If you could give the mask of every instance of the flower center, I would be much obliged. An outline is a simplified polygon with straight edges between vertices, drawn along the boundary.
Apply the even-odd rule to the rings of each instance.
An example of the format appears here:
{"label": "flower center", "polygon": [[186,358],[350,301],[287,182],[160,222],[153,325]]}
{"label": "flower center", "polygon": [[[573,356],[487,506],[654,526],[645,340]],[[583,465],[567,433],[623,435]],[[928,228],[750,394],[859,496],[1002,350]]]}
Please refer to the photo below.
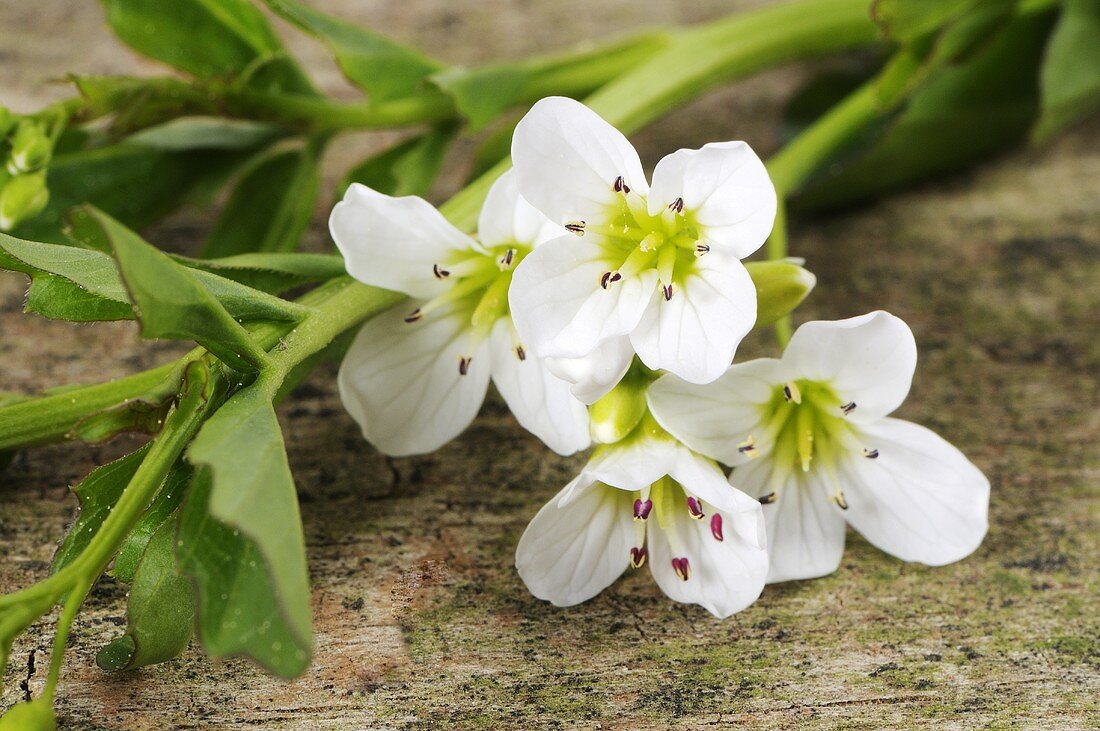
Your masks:
{"label": "flower center", "polygon": [[[804,472],[817,471],[831,487],[830,498],[842,508],[848,508],[835,471],[841,454],[852,449],[856,440],[856,430],[846,417],[858,407],[855,403],[842,399],[828,383],[801,379],[777,386],[771,397],[763,406],[764,440],[772,445],[771,458],[775,467],[772,473],[773,491],[759,498],[764,504],[775,500],[775,489],[788,478],[792,470]],[[757,449],[756,440],[750,437],[737,446],[742,453],[753,456]],[[865,457],[877,457],[877,452],[864,450]]]}
{"label": "flower center", "polygon": [[709,252],[710,248],[700,237],[699,228],[691,211],[685,211],[683,199],[677,198],[655,215],[649,215],[646,198],[628,189],[615,188],[623,196],[610,206],[599,224],[574,223],[567,225],[568,229],[579,235],[597,236],[603,248],[609,270],[601,277],[601,286],[606,289],[622,279],[635,276],[644,271],[655,269],[666,300],[670,300],[687,275],[694,268],[696,258]]}

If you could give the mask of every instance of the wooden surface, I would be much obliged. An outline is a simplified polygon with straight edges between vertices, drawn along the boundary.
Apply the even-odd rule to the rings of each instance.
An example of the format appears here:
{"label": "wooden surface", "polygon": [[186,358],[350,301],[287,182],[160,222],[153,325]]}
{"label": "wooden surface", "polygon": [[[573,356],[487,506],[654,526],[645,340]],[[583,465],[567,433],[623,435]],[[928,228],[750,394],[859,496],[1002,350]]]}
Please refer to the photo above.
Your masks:
{"label": "wooden surface", "polygon": [[[841,569],[828,579],[769,587],[757,605],[725,622],[667,600],[645,574],[630,575],[584,606],[559,610],[530,598],[512,568],[514,546],[527,521],[583,462],[554,456],[516,426],[497,398],[463,437],[433,456],[388,461],[366,446],[339,405],[331,369],[316,373],[280,410],[302,501],[313,581],[317,647],[315,665],[294,684],[275,681],[243,662],[210,663],[194,648],[179,660],[129,675],[106,676],[94,666],[95,650],[122,630],[124,589],[110,583],[96,590],[77,625],[57,703],[64,729],[665,728],[1097,728],[1100,686],[1098,490],[1100,438],[1100,128],[1094,120],[1042,149],[1022,150],[973,172],[842,216],[794,224],[793,248],[819,276],[820,286],[799,317],[844,317],[883,307],[909,321],[922,353],[914,390],[899,415],[933,427],[967,452],[992,480],[991,530],[977,554],[939,570],[903,564],[852,535]],[[692,21],[756,3],[555,0],[448,3],[438,0],[330,0],[315,3],[398,35],[453,63],[507,57],[663,22]],[[0,100],[24,111],[65,92],[40,81],[66,72],[157,72],[118,46],[103,27],[99,3],[2,1],[0,11]],[[178,347],[137,342],[131,325],[74,326],[21,315],[22,277],[0,273],[0,389],[23,391],[123,375],[170,358]],[[12,590],[44,577],[57,539],[76,510],[66,486],[134,443],[101,446],[63,445],[24,453],[0,479],[0,590]],[[809,69],[779,71],[711,95],[636,137],[648,165],[674,148],[738,136],[769,153],[781,100]],[[17,645],[0,708],[16,701],[30,651],[39,650],[31,687],[39,688],[52,625],[42,623]],[[209,211],[189,210],[147,234],[178,250],[193,247],[212,218]],[[342,88],[319,46],[296,42],[326,88]],[[357,137],[333,153],[332,180],[345,159],[393,137]],[[309,239],[317,247],[326,240],[320,211]],[[756,337],[744,354],[768,354],[771,343]]]}

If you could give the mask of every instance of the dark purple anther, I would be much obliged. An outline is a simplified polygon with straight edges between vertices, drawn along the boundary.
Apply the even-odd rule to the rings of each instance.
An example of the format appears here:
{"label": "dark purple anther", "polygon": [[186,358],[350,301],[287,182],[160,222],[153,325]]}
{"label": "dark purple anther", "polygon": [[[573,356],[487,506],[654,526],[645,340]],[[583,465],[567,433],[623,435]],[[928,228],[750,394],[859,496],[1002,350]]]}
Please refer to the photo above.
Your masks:
{"label": "dark purple anther", "polygon": [[723,529],[723,523],[721,515],[716,512],[712,517],[710,523],[711,532],[715,540],[721,542],[724,540]]}
{"label": "dark purple anther", "polygon": [[639,548],[637,547],[630,549],[630,558],[631,566],[636,569],[642,567],[647,560],[648,552],[644,546]]}
{"label": "dark purple anther", "polygon": [[672,558],[671,563],[673,568],[676,573],[682,580],[687,581],[690,577],[690,565],[688,560],[685,556],[680,558]]}
{"label": "dark purple anther", "polygon": [[634,519],[642,521],[647,520],[652,509],[652,501],[647,499],[643,501],[643,500],[639,498],[634,501],[633,509]]}
{"label": "dark purple anther", "polygon": [[702,520],[705,516],[705,514],[698,499],[690,496],[687,499],[687,504],[689,513],[694,520]]}

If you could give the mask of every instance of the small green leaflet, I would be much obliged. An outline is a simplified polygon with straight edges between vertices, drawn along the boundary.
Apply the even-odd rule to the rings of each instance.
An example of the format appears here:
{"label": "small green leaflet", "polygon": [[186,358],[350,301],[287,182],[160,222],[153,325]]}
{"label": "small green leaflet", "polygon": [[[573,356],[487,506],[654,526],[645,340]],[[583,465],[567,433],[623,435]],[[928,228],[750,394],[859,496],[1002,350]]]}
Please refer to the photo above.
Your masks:
{"label": "small green leaflet", "polygon": [[172,468],[149,507],[126,537],[115,559],[112,573],[115,578],[125,583],[132,583],[152,537],[162,526],[170,522],[177,509],[182,503],[193,477],[193,472],[186,460],[180,460]]}
{"label": "small green leaflet", "polygon": [[1045,139],[1061,128],[1084,117],[1100,108],[1100,3],[1096,0],[1064,0],[1062,13],[1049,42],[1041,76],[1042,114],[1034,134],[1037,139]]}
{"label": "small green leaflet", "polygon": [[199,269],[268,293],[277,294],[304,284],[326,280],[347,274],[343,258],[336,254],[284,253],[248,253],[223,258],[211,259],[197,259],[179,256],[172,258],[193,269]]}
{"label": "small green leaflet", "polygon": [[199,77],[235,75],[257,58],[280,51],[282,46],[262,14],[246,0],[103,0],[108,22],[119,38],[141,53]]}
{"label": "small green leaflet", "polygon": [[224,257],[252,252],[287,252],[295,249],[310,220],[320,184],[316,149],[308,144],[294,149],[276,151],[261,158],[244,170],[227,204],[205,243],[203,257]]}
{"label": "small green leaflet", "polygon": [[128,628],[126,634],[103,647],[97,655],[97,663],[106,671],[118,671],[142,667],[172,659],[185,649],[191,637],[195,603],[193,582],[178,570],[174,550],[176,542],[176,521],[162,523],[148,540],[147,546],[136,569],[128,596]]}
{"label": "small green leaflet", "polygon": [[146,128],[129,137],[127,142],[151,148],[170,151],[181,151],[203,149],[237,150],[257,148],[275,140],[284,134],[280,128],[274,125],[246,120],[237,120],[206,116],[191,116],[177,118],[156,126]]}
{"label": "small green leaflet", "polygon": [[421,90],[425,78],[443,68],[440,64],[412,50],[368,29],[320,12],[297,0],[263,0],[269,7],[285,19],[320,39],[329,47],[345,76],[353,83],[367,92],[373,102],[389,100],[409,96]]}
{"label": "small green leaflet", "polygon": [[451,146],[457,131],[453,128],[443,129],[434,129],[422,135],[408,139],[376,156],[366,159],[349,172],[343,184],[344,190],[352,183],[360,183],[386,195],[399,196],[414,195],[423,197],[427,195],[441,168],[444,157]]}

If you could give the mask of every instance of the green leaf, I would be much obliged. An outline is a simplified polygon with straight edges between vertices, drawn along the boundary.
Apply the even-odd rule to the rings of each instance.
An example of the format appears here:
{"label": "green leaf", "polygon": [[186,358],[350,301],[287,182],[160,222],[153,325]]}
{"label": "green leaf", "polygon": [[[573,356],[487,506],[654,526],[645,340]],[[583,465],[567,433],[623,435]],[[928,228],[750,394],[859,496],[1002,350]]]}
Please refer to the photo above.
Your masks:
{"label": "green leaf", "polygon": [[237,150],[257,148],[278,139],[283,133],[279,127],[270,124],[245,120],[234,120],[215,117],[193,116],[178,118],[140,131],[128,138],[129,143],[162,150],[179,151],[206,149]]}
{"label": "green leaf", "polygon": [[235,75],[257,58],[281,50],[281,45],[263,15],[246,0],[103,0],[108,22],[118,37],[139,52],[200,77]]}
{"label": "green leaf", "polygon": [[168,522],[161,525],[151,537],[135,573],[128,597],[128,629],[126,635],[113,641],[101,649],[97,656],[97,662],[105,671],[118,671],[142,667],[176,658],[186,647],[191,637],[195,600],[193,583],[177,569],[175,553],[176,529],[174,522]]}
{"label": "green leaf", "polygon": [[345,76],[354,84],[366,91],[374,102],[409,96],[421,89],[424,79],[442,68],[440,64],[375,32],[321,12],[295,0],[263,0],[269,7],[288,21],[323,41],[332,52]]}
{"label": "green leaf", "polygon": [[[0,233],[0,268],[25,273],[32,279],[25,310],[50,318],[83,322],[90,321],[134,319],[134,313],[128,293],[112,257],[97,250],[22,240]],[[235,281],[206,271],[194,271],[193,275],[201,285],[224,305],[231,315],[242,320],[265,320],[290,321],[298,317],[300,310],[294,305]],[[79,236],[84,243],[98,247],[110,244],[104,228],[90,206],[74,211],[73,221],[79,221]]]}
{"label": "green leaf", "polygon": [[228,365],[238,370],[247,372],[256,371],[267,358],[266,354],[210,291],[201,284],[196,273],[181,265],[102,212],[92,211],[93,215],[103,228],[112,245],[121,275],[131,296],[143,337],[154,338],[190,339],[200,344]]}
{"label": "green leaf", "polygon": [[316,152],[310,144],[300,148],[278,151],[264,157],[244,171],[230,199],[205,243],[203,254],[207,258],[224,257],[251,252],[287,252],[296,248],[305,229],[309,223],[319,186],[319,172]]}
{"label": "green leaf", "polygon": [[1051,17],[1030,15],[1015,18],[969,55],[936,71],[912,95],[897,114],[857,136],[848,147],[826,162],[792,202],[800,208],[819,209],[851,204],[930,177],[966,167],[1019,141],[1028,132],[1038,108],[1038,72],[1043,46],[1051,24]]}
{"label": "green leaf", "polygon": [[237,393],[203,428],[187,456],[193,464],[209,465],[198,469],[180,521],[178,557],[186,572],[195,577],[199,600],[198,628],[202,645],[213,658],[244,654],[278,676],[295,677],[308,666],[312,643],[305,547],[295,493],[275,415],[268,396],[253,386]]}
{"label": "green leaf", "polygon": [[84,150],[55,156],[46,175],[51,198],[42,213],[19,226],[13,233],[23,238],[64,244],[64,216],[74,206],[86,203],[92,204],[129,226],[141,229],[179,206],[203,184],[222,179],[248,155],[245,151],[198,151],[174,152],[143,146],[124,143],[116,145]]}
{"label": "green leaf", "polygon": [[96,534],[133,477],[150,447],[145,445],[134,452],[115,461],[96,468],[78,485],[72,489],[80,503],[79,515],[55,554],[52,569],[55,573],[73,561],[89,544]]}
{"label": "green leaf", "polygon": [[1100,3],[1095,0],[1063,0],[1063,11],[1049,42],[1041,74],[1042,114],[1035,131],[1036,138],[1045,139],[1063,127],[1084,117],[1100,108]]}
{"label": "green leaf", "polygon": [[183,501],[193,477],[193,472],[188,463],[182,460],[173,466],[150,506],[127,535],[115,559],[112,573],[116,579],[128,584],[133,582],[144,554],[154,533],[169,522]]}
{"label": "green leaf", "polygon": [[[258,623],[244,618],[228,627],[223,616],[224,602],[215,601],[212,615],[204,601],[200,624],[204,646],[216,657],[244,652],[274,672],[285,675],[294,674],[307,662],[312,642],[308,576],[303,535],[296,494],[278,421],[271,401],[275,388],[262,378],[236,394],[203,426],[188,452],[188,459],[200,469],[200,481],[209,486],[206,507],[210,521],[240,536],[252,552],[252,558],[229,561],[225,569],[244,578],[260,572],[252,580],[274,595],[266,611],[276,611],[290,643],[284,641],[254,644]],[[205,592],[207,602],[212,600],[212,588]],[[230,597],[229,602],[243,601],[243,597]],[[224,581],[220,590],[224,595],[228,585]]]}
{"label": "green leaf", "polygon": [[321,95],[295,60],[286,51],[256,59],[252,64],[241,73],[235,83],[239,86],[253,90],[273,94],[316,96]]}
{"label": "green leaf", "polygon": [[436,129],[404,141],[380,154],[363,161],[349,172],[342,187],[346,189],[351,183],[360,183],[382,193],[395,196],[415,195],[425,197],[439,173],[444,158],[454,139],[456,129]]}
{"label": "green leaf", "polygon": [[337,254],[283,253],[253,253],[214,259],[197,259],[178,256],[173,257],[178,261],[193,269],[203,270],[265,292],[277,294],[304,284],[322,281],[344,275],[346,271],[343,258]]}

